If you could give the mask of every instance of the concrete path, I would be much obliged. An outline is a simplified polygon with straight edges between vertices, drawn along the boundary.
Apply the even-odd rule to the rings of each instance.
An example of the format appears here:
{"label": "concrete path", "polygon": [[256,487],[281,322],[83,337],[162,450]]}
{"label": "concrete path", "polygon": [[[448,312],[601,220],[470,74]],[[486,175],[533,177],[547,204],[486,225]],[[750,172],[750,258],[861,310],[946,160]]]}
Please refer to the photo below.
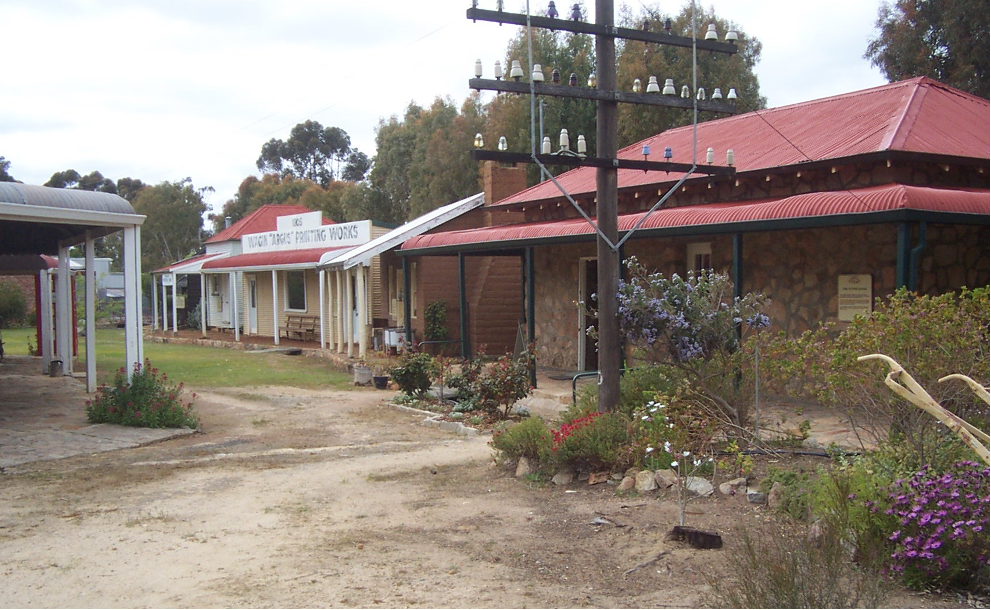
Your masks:
{"label": "concrete path", "polygon": [[152,429],[88,423],[85,416],[85,403],[91,396],[85,392],[85,382],[69,376],[53,378],[41,374],[40,358],[23,356],[7,356],[0,365],[0,469],[21,464],[134,447],[192,433],[189,429]]}

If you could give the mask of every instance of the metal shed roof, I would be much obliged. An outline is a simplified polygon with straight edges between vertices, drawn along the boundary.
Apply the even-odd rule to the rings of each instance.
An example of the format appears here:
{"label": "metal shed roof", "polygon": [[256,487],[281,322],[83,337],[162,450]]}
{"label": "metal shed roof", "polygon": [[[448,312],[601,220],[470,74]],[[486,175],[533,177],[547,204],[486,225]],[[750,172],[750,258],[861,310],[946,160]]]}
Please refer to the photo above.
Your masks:
{"label": "metal shed roof", "polygon": [[76,244],[85,240],[85,233],[88,229],[93,237],[103,236],[129,226],[141,225],[146,217],[134,213],[133,208],[127,200],[113,194],[70,189],[60,189],[10,182],[0,182],[0,254],[35,254],[39,253],[56,254],[60,243]]}

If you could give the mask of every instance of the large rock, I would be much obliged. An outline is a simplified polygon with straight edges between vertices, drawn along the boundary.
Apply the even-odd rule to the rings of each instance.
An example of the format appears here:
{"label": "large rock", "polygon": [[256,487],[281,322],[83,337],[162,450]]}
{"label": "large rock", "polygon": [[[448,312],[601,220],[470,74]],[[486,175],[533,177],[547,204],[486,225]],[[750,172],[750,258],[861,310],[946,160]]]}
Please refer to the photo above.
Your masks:
{"label": "large rock", "polygon": [[658,487],[655,481],[653,472],[646,470],[637,473],[635,480],[635,486],[636,490],[642,493],[656,490]]}
{"label": "large rock", "polygon": [[669,488],[678,484],[678,476],[672,469],[660,469],[654,472],[654,479],[656,484],[662,487]]}
{"label": "large rock", "polygon": [[708,496],[714,493],[714,489],[711,483],[707,480],[701,477],[687,477],[685,485],[686,489],[700,496]]}
{"label": "large rock", "polygon": [[767,500],[766,494],[762,493],[755,489],[748,488],[746,493],[748,502],[752,504],[761,505],[765,504]]}
{"label": "large rock", "polygon": [[635,481],[634,477],[627,476],[622,479],[617,488],[618,492],[624,492],[632,490],[635,486]]}
{"label": "large rock", "polygon": [[768,507],[772,510],[778,510],[782,504],[784,499],[784,486],[779,482],[774,482],[767,496],[767,501]]}
{"label": "large rock", "polygon": [[516,467],[515,476],[519,478],[532,474],[533,470],[527,457],[523,456],[525,457],[520,457]]}
{"label": "large rock", "polygon": [[565,485],[570,484],[573,480],[575,475],[573,471],[569,470],[562,470],[555,474],[552,479],[552,483],[556,485]]}
{"label": "large rock", "polygon": [[741,477],[741,478],[734,479],[720,484],[718,488],[721,494],[726,495],[735,495],[739,493],[741,489],[746,487],[747,480]]}

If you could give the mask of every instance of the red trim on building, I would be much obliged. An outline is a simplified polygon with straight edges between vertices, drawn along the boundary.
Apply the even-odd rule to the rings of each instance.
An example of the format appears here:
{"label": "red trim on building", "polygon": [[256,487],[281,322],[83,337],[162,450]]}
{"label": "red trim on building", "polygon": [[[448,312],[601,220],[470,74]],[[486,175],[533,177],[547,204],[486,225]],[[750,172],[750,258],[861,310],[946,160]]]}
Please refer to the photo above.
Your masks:
{"label": "red trim on building", "polygon": [[319,262],[322,255],[328,252],[335,251],[344,252],[354,246],[346,246],[337,248],[320,248],[243,254],[206,262],[201,268],[205,270],[227,269],[232,270],[246,268],[269,267],[278,267],[290,265],[303,265],[310,264],[314,266]]}
{"label": "red trim on building", "polygon": [[[640,227],[647,229],[685,227],[856,214],[867,214],[904,209],[934,212],[991,215],[988,191],[939,189],[894,184],[857,190],[808,193],[784,198],[754,202],[696,205],[656,210]],[[421,235],[404,242],[402,250],[481,243],[594,234],[594,228],[581,218],[541,223],[530,223]],[[647,213],[619,215],[618,229],[622,232],[631,230]]]}

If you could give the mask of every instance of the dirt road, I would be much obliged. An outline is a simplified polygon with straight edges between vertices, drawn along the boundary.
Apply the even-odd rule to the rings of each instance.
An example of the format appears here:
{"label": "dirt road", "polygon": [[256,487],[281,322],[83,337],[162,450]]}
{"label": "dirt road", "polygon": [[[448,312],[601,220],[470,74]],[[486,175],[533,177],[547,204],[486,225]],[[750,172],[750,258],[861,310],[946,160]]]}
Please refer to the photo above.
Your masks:
{"label": "dirt road", "polygon": [[[677,517],[672,497],[616,496],[614,486],[575,484],[566,490],[518,480],[494,464],[486,436],[462,437],[422,425],[422,417],[384,404],[385,393],[371,390],[348,392],[262,388],[221,394],[201,391],[196,404],[206,432],[139,448],[8,468],[0,478],[0,607],[698,607],[707,591],[702,574],[722,562],[727,551],[697,551],[663,539]],[[730,546],[735,527],[767,523],[768,515],[740,498],[715,497],[692,506],[693,524],[723,531]]]}

